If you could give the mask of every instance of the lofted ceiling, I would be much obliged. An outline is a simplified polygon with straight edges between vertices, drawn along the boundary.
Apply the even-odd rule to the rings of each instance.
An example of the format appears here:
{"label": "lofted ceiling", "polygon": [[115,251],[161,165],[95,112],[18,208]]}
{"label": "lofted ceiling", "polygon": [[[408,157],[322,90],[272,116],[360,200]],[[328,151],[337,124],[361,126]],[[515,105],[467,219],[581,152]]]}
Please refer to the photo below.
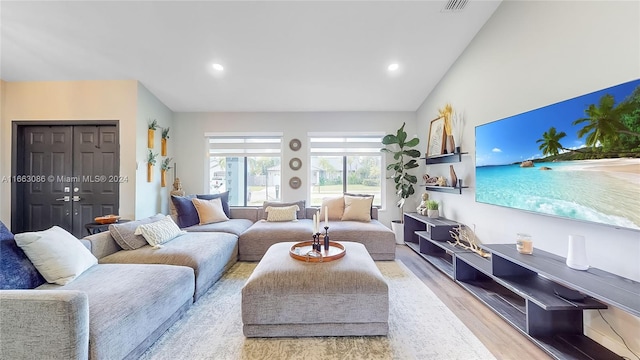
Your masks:
{"label": "lofted ceiling", "polygon": [[[442,11],[448,1],[103,1],[1,1],[0,6],[0,79],[10,81],[138,80],[172,110],[177,112],[212,111],[415,111],[499,5],[501,1],[469,0],[461,11]],[[399,69],[392,73],[386,69],[390,63],[399,63]],[[212,63],[223,65],[224,71],[213,70]]]}

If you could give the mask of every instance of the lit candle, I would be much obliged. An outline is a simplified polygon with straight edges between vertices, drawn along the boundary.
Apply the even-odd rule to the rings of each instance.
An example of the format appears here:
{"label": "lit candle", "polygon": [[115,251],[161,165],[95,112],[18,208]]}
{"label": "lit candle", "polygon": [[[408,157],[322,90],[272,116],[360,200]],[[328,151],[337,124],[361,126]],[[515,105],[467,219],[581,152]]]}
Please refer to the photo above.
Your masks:
{"label": "lit candle", "polygon": [[325,227],[328,227],[328,206],[325,206]]}

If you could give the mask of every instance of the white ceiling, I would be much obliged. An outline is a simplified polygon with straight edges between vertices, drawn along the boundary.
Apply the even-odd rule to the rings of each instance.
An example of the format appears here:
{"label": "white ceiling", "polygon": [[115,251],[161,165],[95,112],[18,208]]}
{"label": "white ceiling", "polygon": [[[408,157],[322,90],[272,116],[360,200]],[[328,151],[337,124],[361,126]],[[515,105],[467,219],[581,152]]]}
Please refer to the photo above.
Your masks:
{"label": "white ceiling", "polygon": [[[447,1],[263,1],[249,2],[193,1],[84,1],[1,1],[0,6],[1,37],[0,76],[4,81],[129,80],[138,80],[171,109],[179,112],[202,111],[415,111],[499,5],[500,1],[470,0],[461,12],[441,12]],[[400,63],[400,70],[390,74],[386,67],[393,62]],[[213,62],[221,63],[225,69],[220,75],[212,69]]]}

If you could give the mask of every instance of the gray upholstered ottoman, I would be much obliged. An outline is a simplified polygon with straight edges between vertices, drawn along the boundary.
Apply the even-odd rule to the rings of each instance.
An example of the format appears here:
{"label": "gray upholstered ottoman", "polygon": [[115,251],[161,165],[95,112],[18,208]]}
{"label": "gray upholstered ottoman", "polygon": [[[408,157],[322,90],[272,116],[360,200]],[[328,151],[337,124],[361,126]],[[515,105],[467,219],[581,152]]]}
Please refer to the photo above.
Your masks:
{"label": "gray upholstered ottoman", "polygon": [[268,250],[242,289],[242,315],[244,335],[248,337],[351,336],[387,335],[389,310],[388,285],[363,244],[350,242],[340,242],[345,246],[346,254],[342,259],[321,263],[308,263],[294,259],[288,254],[293,242],[273,244]]}

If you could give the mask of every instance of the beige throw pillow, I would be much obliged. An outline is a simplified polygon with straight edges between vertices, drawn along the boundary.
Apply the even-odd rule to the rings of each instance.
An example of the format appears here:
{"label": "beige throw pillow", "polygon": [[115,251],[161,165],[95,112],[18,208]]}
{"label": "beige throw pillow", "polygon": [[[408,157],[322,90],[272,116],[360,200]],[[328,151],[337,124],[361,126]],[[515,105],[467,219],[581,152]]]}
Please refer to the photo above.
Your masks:
{"label": "beige throw pillow", "polygon": [[276,207],[270,206],[265,209],[265,211],[267,214],[267,221],[270,222],[297,221],[296,212],[300,210],[298,205],[290,205],[292,206],[280,207]]}
{"label": "beige throw pillow", "polygon": [[358,197],[345,195],[344,198],[345,207],[343,216],[342,216],[341,220],[346,221],[354,221],[371,222],[371,210],[373,199],[373,197]]}
{"label": "beige throw pillow", "polygon": [[140,225],[135,231],[135,235],[142,235],[150,245],[157,249],[162,247],[161,245],[172,240],[178,236],[185,234],[187,233],[181,230],[173,221],[170,215],[168,215],[163,219],[152,223]]}
{"label": "beige throw pillow", "polygon": [[229,220],[223,209],[222,202],[220,198],[216,198],[209,200],[204,200],[195,198],[191,200],[195,207],[199,217],[199,224],[202,225],[212,223],[220,222]]}
{"label": "beige throw pillow", "polygon": [[263,207],[259,210],[258,219],[267,219],[267,210],[266,212],[267,207],[285,207],[290,206],[297,205],[299,209],[296,215],[297,219],[305,219],[305,200],[294,202],[280,202],[266,201],[263,203]]}
{"label": "beige throw pillow", "polygon": [[320,212],[320,220],[324,221],[325,217],[325,213],[328,208],[328,220],[332,220],[336,221],[341,220],[344,212],[345,207],[344,196],[329,198],[323,198],[322,204]]}

